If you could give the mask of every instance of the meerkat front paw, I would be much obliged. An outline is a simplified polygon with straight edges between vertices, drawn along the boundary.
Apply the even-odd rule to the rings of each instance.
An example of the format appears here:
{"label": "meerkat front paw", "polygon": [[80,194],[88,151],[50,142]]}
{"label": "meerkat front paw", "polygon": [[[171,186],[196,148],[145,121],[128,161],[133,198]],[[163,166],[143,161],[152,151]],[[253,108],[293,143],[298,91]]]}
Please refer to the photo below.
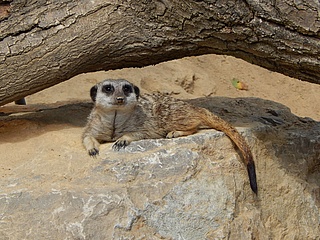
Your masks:
{"label": "meerkat front paw", "polygon": [[119,140],[121,139],[118,140],[114,143],[112,147],[114,151],[115,150],[118,151],[122,148],[124,148],[130,144],[131,143],[126,140]]}
{"label": "meerkat front paw", "polygon": [[117,140],[113,145],[113,147],[112,145],[113,150],[119,151],[122,148],[124,148],[130,144],[131,140],[130,138],[126,136],[123,136]]}
{"label": "meerkat front paw", "polygon": [[87,151],[89,155],[89,156],[93,157],[97,157],[95,156],[99,155],[99,143],[94,137],[90,136],[85,136],[83,139],[83,145]]}
{"label": "meerkat front paw", "polygon": [[133,140],[132,136],[126,135],[124,135],[115,142],[112,147],[114,150],[118,151],[122,148],[124,148],[130,144]]}
{"label": "meerkat front paw", "polygon": [[95,156],[99,155],[99,150],[97,148],[93,148],[93,149],[88,150],[88,154],[92,157],[97,157]]}

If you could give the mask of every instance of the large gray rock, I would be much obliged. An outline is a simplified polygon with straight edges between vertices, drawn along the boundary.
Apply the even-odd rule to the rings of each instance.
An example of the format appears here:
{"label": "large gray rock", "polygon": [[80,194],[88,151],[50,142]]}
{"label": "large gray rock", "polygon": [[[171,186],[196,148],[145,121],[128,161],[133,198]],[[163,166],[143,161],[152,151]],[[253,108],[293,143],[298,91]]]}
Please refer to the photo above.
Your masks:
{"label": "large gray rock", "polygon": [[241,162],[239,154],[231,142],[223,133],[212,130],[206,130],[191,136],[174,139],[145,140],[134,142],[124,150],[117,152],[111,151],[111,144],[104,145],[101,150],[101,156],[96,159],[90,159],[80,145],[80,137],[90,105],[86,104],[75,104],[21,115],[3,116],[0,128],[3,157],[0,199],[0,239],[193,239],[319,239],[320,233],[320,123],[309,119],[302,119],[291,114],[289,109],[273,102],[257,99],[204,98],[191,101],[195,104],[206,107],[236,125],[246,138],[252,148],[256,163],[259,192],[256,197],[250,189],[246,170]]}

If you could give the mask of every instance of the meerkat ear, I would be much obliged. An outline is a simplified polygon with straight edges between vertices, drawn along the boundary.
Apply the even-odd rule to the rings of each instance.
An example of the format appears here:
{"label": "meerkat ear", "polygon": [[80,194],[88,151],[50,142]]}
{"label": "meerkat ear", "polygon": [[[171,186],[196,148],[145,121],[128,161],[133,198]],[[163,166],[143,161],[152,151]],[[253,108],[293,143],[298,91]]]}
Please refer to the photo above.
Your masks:
{"label": "meerkat ear", "polygon": [[134,91],[137,97],[137,100],[139,98],[140,94],[140,89],[136,86],[134,84],[133,88],[134,86]]}
{"label": "meerkat ear", "polygon": [[90,90],[90,95],[93,102],[97,101],[96,100],[97,90],[98,89],[97,85],[94,85]]}

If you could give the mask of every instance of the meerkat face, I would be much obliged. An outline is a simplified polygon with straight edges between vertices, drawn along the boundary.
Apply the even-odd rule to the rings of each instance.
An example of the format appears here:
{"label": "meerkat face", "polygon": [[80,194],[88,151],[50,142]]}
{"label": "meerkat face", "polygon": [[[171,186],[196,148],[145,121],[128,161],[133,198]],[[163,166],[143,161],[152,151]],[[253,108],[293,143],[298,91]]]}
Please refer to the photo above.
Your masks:
{"label": "meerkat face", "polygon": [[138,87],[127,81],[123,79],[116,80],[106,80],[96,85],[91,88],[90,93],[92,99],[95,103],[96,106],[102,107],[106,109],[118,109],[131,108],[135,106],[139,97],[140,91]]}

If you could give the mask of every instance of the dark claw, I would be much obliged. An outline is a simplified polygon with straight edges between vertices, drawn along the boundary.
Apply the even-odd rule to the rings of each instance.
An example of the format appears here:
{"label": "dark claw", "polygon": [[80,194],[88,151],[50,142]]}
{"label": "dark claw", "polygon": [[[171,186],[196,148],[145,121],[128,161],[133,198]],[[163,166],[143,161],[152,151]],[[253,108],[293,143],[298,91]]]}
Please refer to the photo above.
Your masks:
{"label": "dark claw", "polygon": [[95,148],[91,149],[88,151],[88,152],[91,157],[97,157],[95,156],[99,155],[99,150]]}
{"label": "dark claw", "polygon": [[118,140],[120,141],[116,141],[113,145],[112,147],[114,151],[115,150],[118,151],[122,148],[124,148],[130,144],[125,140]]}

